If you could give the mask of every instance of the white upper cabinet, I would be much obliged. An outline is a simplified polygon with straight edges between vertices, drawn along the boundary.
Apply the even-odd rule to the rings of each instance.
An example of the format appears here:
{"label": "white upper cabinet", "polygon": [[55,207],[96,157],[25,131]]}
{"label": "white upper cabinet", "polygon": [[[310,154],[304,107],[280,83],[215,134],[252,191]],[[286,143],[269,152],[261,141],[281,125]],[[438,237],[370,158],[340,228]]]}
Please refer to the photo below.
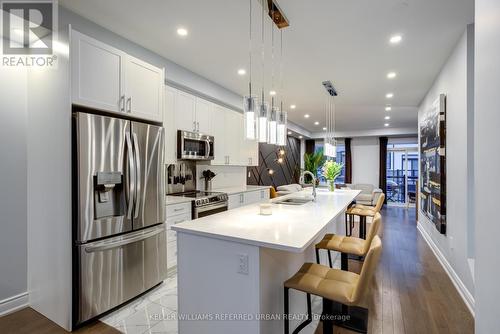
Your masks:
{"label": "white upper cabinet", "polygon": [[214,136],[215,143],[214,144],[214,160],[210,161],[212,165],[223,165],[227,164],[226,142],[225,125],[225,119],[226,109],[218,105],[214,105],[212,110],[212,114],[210,118],[210,135]]}
{"label": "white upper cabinet", "polygon": [[175,122],[176,130],[191,131],[195,131],[196,129],[195,113],[196,101],[196,97],[190,94],[181,91],[177,91],[175,109]]}
{"label": "white upper cabinet", "polygon": [[210,119],[213,107],[212,103],[206,100],[200,98],[196,98],[195,115],[196,127],[196,131],[200,132],[204,134],[213,135],[210,131]]}
{"label": "white upper cabinet", "polygon": [[152,121],[161,122],[163,117],[163,102],[164,70],[130,56],[124,52],[103,43],[76,31],[72,30],[71,35],[71,63],[72,103],[90,108],[119,113],[127,113],[134,117]]}
{"label": "white upper cabinet", "polygon": [[134,57],[128,56],[125,64],[126,67],[124,79],[125,84],[126,106],[126,111],[137,117],[162,122],[162,113],[164,78],[164,73],[163,69],[158,68]]}
{"label": "white upper cabinet", "polygon": [[171,164],[176,163],[177,159],[176,153],[177,145],[177,137],[176,139],[177,132],[175,126],[175,108],[178,91],[171,87],[165,86],[165,92],[164,97],[165,103],[164,112],[163,125],[165,129],[165,164]]}
{"label": "white upper cabinet", "polygon": [[116,49],[73,30],[71,38],[72,85],[72,103],[97,109],[101,109],[114,112],[119,112],[124,110],[124,102],[123,71],[126,54],[121,51]]}

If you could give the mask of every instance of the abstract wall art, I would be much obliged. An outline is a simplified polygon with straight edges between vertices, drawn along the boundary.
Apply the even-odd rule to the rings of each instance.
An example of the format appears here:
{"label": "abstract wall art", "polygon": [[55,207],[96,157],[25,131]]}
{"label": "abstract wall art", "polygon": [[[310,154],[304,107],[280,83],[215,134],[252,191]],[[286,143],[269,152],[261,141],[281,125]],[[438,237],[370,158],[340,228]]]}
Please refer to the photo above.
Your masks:
{"label": "abstract wall art", "polygon": [[446,234],[446,94],[441,94],[437,100],[424,112],[420,120],[419,128],[420,134],[420,207],[422,212],[436,227],[440,233]]}

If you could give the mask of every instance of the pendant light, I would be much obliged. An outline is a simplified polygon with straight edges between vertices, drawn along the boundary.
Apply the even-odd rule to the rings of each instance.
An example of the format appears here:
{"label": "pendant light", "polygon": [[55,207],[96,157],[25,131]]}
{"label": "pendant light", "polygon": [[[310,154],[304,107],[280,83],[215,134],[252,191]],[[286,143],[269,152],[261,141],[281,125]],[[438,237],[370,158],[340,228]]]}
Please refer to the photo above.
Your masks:
{"label": "pendant light", "polygon": [[324,155],[328,158],[336,158],[336,145],[337,147],[335,136],[335,109],[334,96],[337,96],[337,92],[331,83],[332,82],[326,81],[322,83],[326,89],[328,93],[327,100],[325,104],[325,116],[327,125],[326,127],[324,145]]}
{"label": "pendant light", "polygon": [[[275,69],[275,52],[274,29],[274,23],[271,19],[271,81],[271,92],[270,90],[271,98],[271,113],[269,119],[269,131],[267,144],[277,145],[277,121],[279,109],[275,103],[276,97],[276,93],[274,85]],[[274,17],[274,12],[272,12],[270,16]]]}
{"label": "pendant light", "polygon": [[256,103],[256,97],[252,95],[252,1],[254,0],[249,0],[249,94],[243,98],[244,110],[244,138],[248,140],[253,140],[257,139],[257,126]]}
{"label": "pendant light", "polygon": [[264,27],[264,19],[265,13],[264,2],[262,2],[261,25],[262,34],[261,37],[261,55],[262,77],[262,85],[261,98],[259,106],[258,117],[258,142],[264,143],[268,141],[268,133],[269,111],[269,104],[266,102],[264,90],[265,86],[265,64],[264,66],[265,58],[265,53],[264,38],[265,34]]}
{"label": "pendant light", "polygon": [[281,85],[280,90],[280,112],[278,116],[277,131],[277,144],[281,146],[286,146],[287,140],[287,112],[283,108],[284,103],[283,102],[283,94],[284,90],[283,77],[283,32],[284,31],[280,30],[280,81]]}

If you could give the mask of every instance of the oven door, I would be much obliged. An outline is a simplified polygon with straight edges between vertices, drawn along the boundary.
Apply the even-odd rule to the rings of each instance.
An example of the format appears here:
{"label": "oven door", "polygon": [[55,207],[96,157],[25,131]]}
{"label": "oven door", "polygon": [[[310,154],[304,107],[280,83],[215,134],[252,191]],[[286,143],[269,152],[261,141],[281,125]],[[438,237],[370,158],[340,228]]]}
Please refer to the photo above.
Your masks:
{"label": "oven door", "polygon": [[193,211],[193,219],[201,218],[204,217],[218,213],[223,212],[228,210],[228,204],[226,200],[225,202],[208,205],[200,207],[195,207]]}

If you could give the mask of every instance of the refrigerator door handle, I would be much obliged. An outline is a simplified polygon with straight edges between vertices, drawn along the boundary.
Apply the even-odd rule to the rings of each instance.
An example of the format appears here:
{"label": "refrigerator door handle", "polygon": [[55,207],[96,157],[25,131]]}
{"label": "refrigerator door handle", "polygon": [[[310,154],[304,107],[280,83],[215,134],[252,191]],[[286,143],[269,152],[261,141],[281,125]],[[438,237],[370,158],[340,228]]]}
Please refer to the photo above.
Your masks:
{"label": "refrigerator door handle", "polygon": [[128,194],[127,195],[128,199],[127,204],[127,219],[132,219],[132,212],[134,200],[134,195],[136,187],[136,175],[135,166],[133,158],[134,158],[133,152],[132,143],[130,132],[126,131],[125,134],[127,148],[128,154],[128,171],[129,177],[128,175],[127,190]]}
{"label": "refrigerator door handle", "polygon": [[135,199],[135,205],[134,218],[138,218],[139,210],[142,201],[141,194],[142,189],[141,184],[141,169],[140,154],[137,135],[134,131],[133,136],[133,140],[135,155],[136,180],[135,194],[136,192]]}
{"label": "refrigerator door handle", "polygon": [[141,231],[134,235],[125,238],[121,238],[115,241],[99,242],[94,245],[90,245],[85,247],[85,252],[90,253],[99,252],[116,248],[133,243],[144,240],[166,231],[164,225],[148,232]]}

